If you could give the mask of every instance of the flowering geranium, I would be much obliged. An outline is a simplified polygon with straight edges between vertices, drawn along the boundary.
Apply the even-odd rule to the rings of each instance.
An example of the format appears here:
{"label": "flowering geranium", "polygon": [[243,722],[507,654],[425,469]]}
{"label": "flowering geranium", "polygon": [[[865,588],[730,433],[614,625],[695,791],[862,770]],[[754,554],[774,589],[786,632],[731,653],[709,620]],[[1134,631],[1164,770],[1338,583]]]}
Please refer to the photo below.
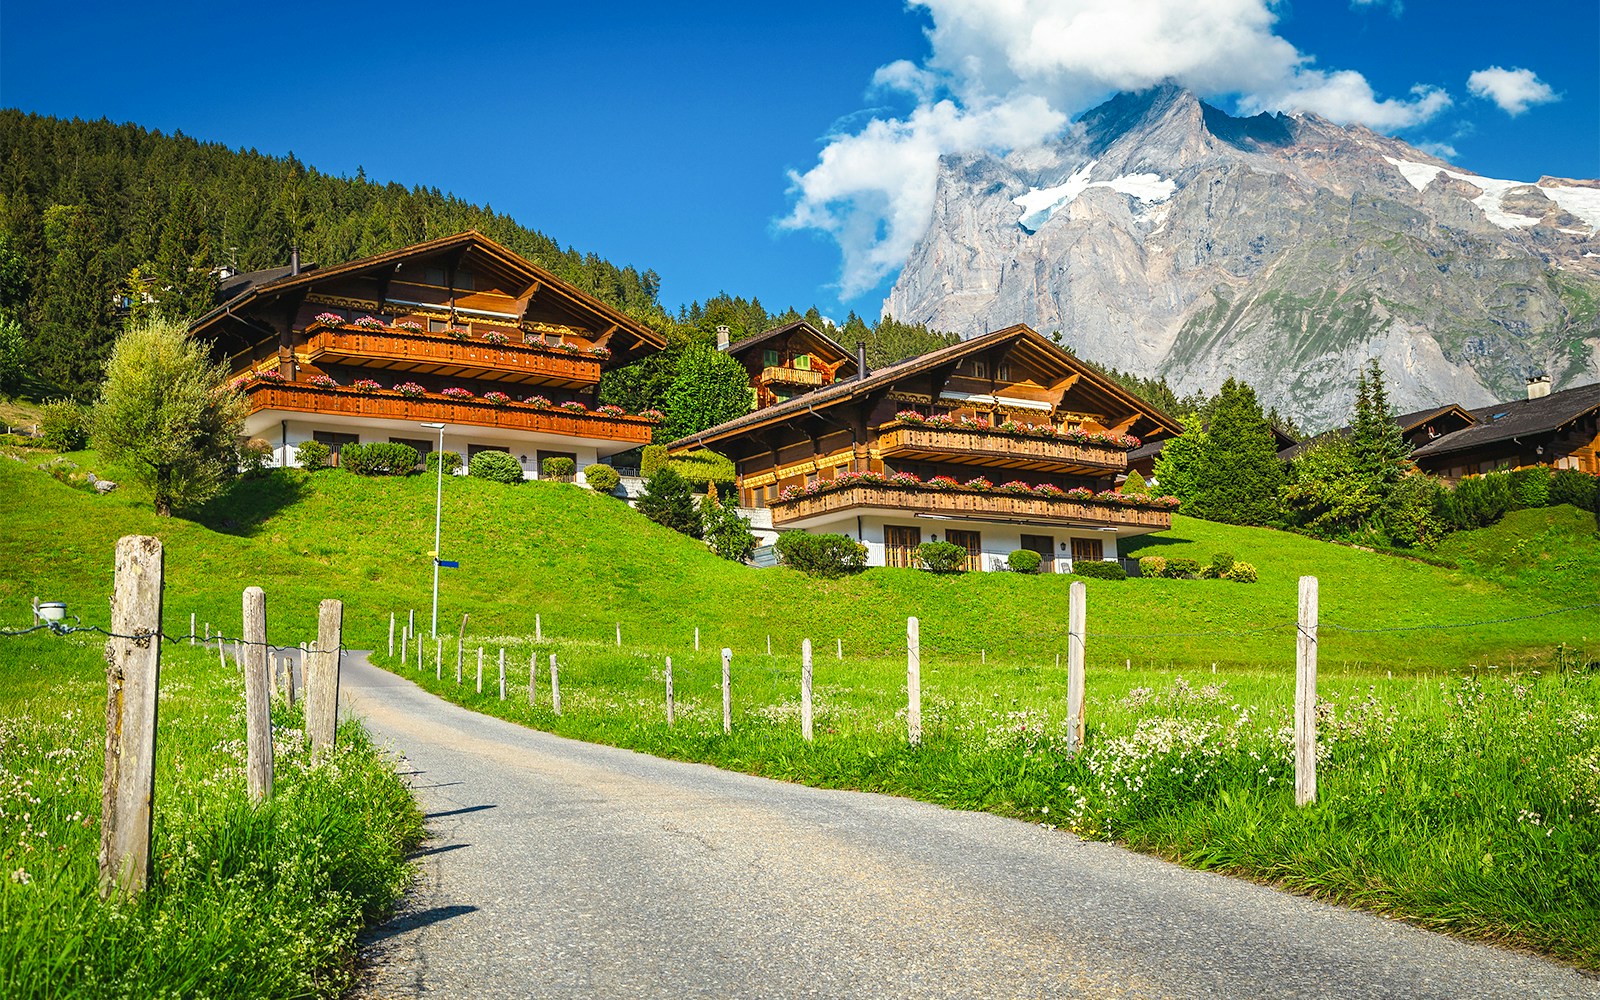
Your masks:
{"label": "flowering geranium", "polygon": [[369,378],[362,378],[356,380],[352,383],[352,387],[359,390],[368,391],[377,391],[383,387],[377,381]]}
{"label": "flowering geranium", "polygon": [[605,404],[596,408],[596,413],[608,416],[626,416],[626,410],[622,407],[612,404]]}
{"label": "flowering geranium", "polygon": [[422,386],[413,382],[405,382],[394,385],[394,390],[407,397],[418,397],[422,396],[426,393],[426,389]]}
{"label": "flowering geranium", "polygon": [[1085,487],[1075,487],[1065,491],[1065,497],[1074,500],[1089,500],[1095,497],[1094,491]]}
{"label": "flowering geranium", "polygon": [[647,409],[640,412],[637,416],[659,423],[663,423],[666,418],[664,412],[654,409]]}
{"label": "flowering geranium", "polygon": [[474,394],[465,388],[452,386],[441,390],[441,395],[454,399],[463,400],[474,398]]}
{"label": "flowering geranium", "polygon": [[906,472],[897,472],[890,474],[887,478],[889,484],[897,486],[908,487],[914,487],[923,485],[919,477],[913,474]]}
{"label": "flowering geranium", "polygon": [[1051,483],[1047,483],[1039,485],[1035,488],[1034,492],[1039,495],[1051,498],[1058,498],[1066,496],[1066,492],[1062,488]]}
{"label": "flowering geranium", "polygon": [[564,342],[559,342],[548,347],[554,352],[570,355],[577,355],[582,353],[582,349],[575,345]]}
{"label": "flowering geranium", "polygon": [[1024,482],[1014,480],[1001,485],[998,489],[1002,492],[1018,494],[1031,494],[1035,491],[1032,486]]}
{"label": "flowering geranium", "polygon": [[591,356],[601,359],[610,359],[611,353],[608,348],[601,346],[593,346],[586,349],[585,353]]}
{"label": "flowering geranium", "polygon": [[529,396],[523,398],[523,402],[537,409],[548,409],[552,404],[549,398],[538,394]]}
{"label": "flowering geranium", "polygon": [[917,411],[911,410],[901,410],[895,414],[895,420],[901,424],[918,425],[926,425],[927,419],[924,415]]}
{"label": "flowering geranium", "polygon": [[470,333],[469,329],[462,327],[457,327],[451,326],[444,331],[451,337],[459,341],[466,341],[470,339]]}
{"label": "flowering geranium", "polygon": [[506,334],[498,331],[489,331],[483,335],[483,340],[491,345],[500,346],[507,344],[510,341]]}
{"label": "flowering geranium", "polygon": [[307,380],[308,383],[315,386],[326,388],[333,388],[338,386],[337,381],[330,376],[321,373],[317,373],[310,376]]}
{"label": "flowering geranium", "polygon": [[777,502],[785,502],[800,498],[804,494],[804,490],[795,484],[782,488],[777,498]]}
{"label": "flowering geranium", "polygon": [[352,325],[360,329],[372,331],[383,330],[384,326],[382,321],[370,315],[365,315],[354,320]]}
{"label": "flowering geranium", "polygon": [[424,332],[424,328],[422,324],[414,320],[400,320],[393,325],[395,329],[416,333]]}
{"label": "flowering geranium", "polygon": [[493,390],[484,394],[482,398],[493,405],[502,406],[512,401],[508,394],[497,390]]}
{"label": "flowering geranium", "polygon": [[321,326],[328,327],[336,327],[344,324],[344,317],[331,312],[323,312],[318,314],[314,318],[314,323]]}
{"label": "flowering geranium", "polygon": [[262,380],[279,382],[284,381],[285,377],[282,371],[278,369],[270,369],[256,372],[255,377]]}
{"label": "flowering geranium", "polygon": [[558,408],[565,411],[581,413],[587,412],[587,408],[582,402],[575,400],[568,400],[559,404]]}
{"label": "flowering geranium", "polygon": [[967,481],[963,485],[966,489],[973,490],[984,491],[991,490],[993,486],[992,482],[986,478],[980,476]]}
{"label": "flowering geranium", "polygon": [[930,478],[925,484],[928,487],[941,490],[951,490],[959,488],[959,482],[950,476],[941,475]]}

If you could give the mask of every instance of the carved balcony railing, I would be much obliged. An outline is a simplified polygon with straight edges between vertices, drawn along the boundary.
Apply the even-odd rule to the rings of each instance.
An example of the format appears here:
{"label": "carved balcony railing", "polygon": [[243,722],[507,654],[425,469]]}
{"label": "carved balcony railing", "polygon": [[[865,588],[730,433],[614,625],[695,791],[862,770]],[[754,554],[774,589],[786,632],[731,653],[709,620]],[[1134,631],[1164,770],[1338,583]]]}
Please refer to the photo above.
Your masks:
{"label": "carved balcony railing", "polygon": [[1070,442],[1058,439],[959,429],[892,425],[883,429],[876,445],[882,458],[929,462],[944,462],[1000,468],[1027,469],[1098,476],[1112,475],[1126,470],[1128,462],[1126,449],[1107,444]]}
{"label": "carved balcony railing", "polygon": [[511,343],[497,345],[479,339],[459,340],[446,335],[387,330],[380,331],[321,327],[308,332],[305,344],[296,352],[302,361],[320,364],[343,364],[401,372],[575,388],[597,384],[601,373],[601,359],[563,353],[546,346]]}
{"label": "carved balcony railing", "polygon": [[858,484],[770,503],[774,526],[783,526],[822,515],[869,509],[957,518],[995,519],[1093,527],[1165,530],[1171,527],[1171,512],[1165,509],[1135,506],[1103,501],[1019,495],[995,491],[982,492]]}
{"label": "carved balcony railing", "polygon": [[825,371],[802,369],[785,366],[766,366],[762,372],[759,380],[764,384],[783,384],[815,387],[830,384],[833,378]]}

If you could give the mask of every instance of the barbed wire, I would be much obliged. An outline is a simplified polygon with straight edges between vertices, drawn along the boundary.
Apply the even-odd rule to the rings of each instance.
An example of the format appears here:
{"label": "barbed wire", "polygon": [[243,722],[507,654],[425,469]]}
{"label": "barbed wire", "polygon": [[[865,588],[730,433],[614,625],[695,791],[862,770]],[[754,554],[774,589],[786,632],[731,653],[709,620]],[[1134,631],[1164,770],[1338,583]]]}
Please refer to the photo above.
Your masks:
{"label": "barbed wire", "polygon": [[[11,638],[42,632],[58,635],[81,633],[95,633],[106,637],[135,641],[143,641],[154,638],[177,645],[194,640],[204,646],[216,642],[237,647],[262,647],[271,652],[281,653],[302,651],[300,644],[285,645],[225,636],[220,631],[207,636],[192,632],[179,635],[168,634],[163,631],[141,632],[130,634],[118,633],[98,625],[85,625],[73,615],[77,624],[68,625],[60,622],[44,621],[29,627],[13,629],[0,628],[0,638]],[[315,643],[306,644],[305,652],[347,651],[348,647],[341,644],[328,650],[319,649]]]}
{"label": "barbed wire", "polygon": [[1581,610],[1600,609],[1600,602],[1594,602],[1537,613],[1465,623],[1434,624],[1365,628],[1341,625],[1336,623],[1319,623],[1318,627],[1353,633],[1379,633],[1454,629],[1476,627],[1484,625],[1510,623],[1545,618]]}

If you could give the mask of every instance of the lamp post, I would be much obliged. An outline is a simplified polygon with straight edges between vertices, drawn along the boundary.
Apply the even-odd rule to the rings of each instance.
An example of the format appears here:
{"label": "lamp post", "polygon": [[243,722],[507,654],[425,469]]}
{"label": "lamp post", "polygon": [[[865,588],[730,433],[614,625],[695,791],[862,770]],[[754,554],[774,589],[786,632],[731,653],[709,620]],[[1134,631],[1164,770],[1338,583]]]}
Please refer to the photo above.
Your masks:
{"label": "lamp post", "polygon": [[433,431],[437,430],[439,434],[439,443],[436,464],[437,469],[436,498],[435,547],[432,554],[433,564],[433,596],[431,632],[433,637],[437,637],[439,568],[442,512],[442,489],[444,430],[446,425],[442,423],[425,423],[420,425]]}

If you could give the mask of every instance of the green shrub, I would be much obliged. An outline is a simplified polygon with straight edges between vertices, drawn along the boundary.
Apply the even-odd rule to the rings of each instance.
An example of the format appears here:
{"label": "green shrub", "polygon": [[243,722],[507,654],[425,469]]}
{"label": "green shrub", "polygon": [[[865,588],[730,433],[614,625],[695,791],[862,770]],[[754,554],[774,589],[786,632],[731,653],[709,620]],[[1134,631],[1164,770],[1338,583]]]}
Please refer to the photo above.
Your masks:
{"label": "green shrub", "polygon": [[295,452],[297,464],[304,470],[308,472],[314,472],[319,471],[327,467],[331,456],[331,449],[324,443],[313,440],[304,442],[297,446]]}
{"label": "green shrub", "polygon": [[416,449],[410,445],[387,442],[376,442],[367,444],[348,444],[341,449],[341,466],[352,473],[367,476],[403,476],[413,472],[420,459]]}
{"label": "green shrub", "polygon": [[1153,555],[1139,558],[1139,563],[1142,576],[1148,578],[1161,578],[1166,576],[1168,562],[1165,556]]}
{"label": "green shrub", "polygon": [[965,547],[946,541],[930,541],[919,544],[917,551],[918,558],[924,568],[935,573],[955,573],[963,570],[967,552]]}
{"label": "green shrub", "polygon": [[1132,495],[1148,495],[1150,491],[1147,482],[1138,469],[1132,469],[1128,473],[1120,489],[1121,493]]}
{"label": "green shrub", "polygon": [[732,492],[736,479],[736,471],[732,460],[711,450],[702,450],[672,459],[668,465],[697,491],[703,491],[715,488],[721,493]]}
{"label": "green shrub", "polygon": [[428,454],[425,461],[425,467],[428,472],[437,474],[439,463],[444,461],[444,474],[453,475],[462,465],[462,459],[460,453],[453,451],[447,451],[439,452],[435,451]]}
{"label": "green shrub", "polygon": [[1513,509],[1541,508],[1548,505],[1551,480],[1551,469],[1546,466],[1532,466],[1513,470],[1509,473]]}
{"label": "green shrub", "polygon": [[647,480],[644,492],[637,501],[637,509],[650,520],[696,539],[703,537],[703,525],[700,512],[695,505],[690,485],[670,466],[661,466]]}
{"label": "green shrub", "polygon": [[1209,568],[1211,575],[1218,578],[1225,577],[1228,571],[1235,564],[1235,558],[1231,553],[1220,552],[1213,555]]}
{"label": "green shrub", "polygon": [[553,480],[569,481],[576,473],[576,464],[573,459],[564,457],[551,457],[544,459],[541,463],[541,478]]}
{"label": "green shrub", "polygon": [[1008,567],[1012,572],[1023,573],[1037,573],[1043,557],[1037,552],[1025,549],[1011,551],[1007,558]]}
{"label": "green shrub", "polygon": [[524,481],[522,466],[510,454],[499,451],[487,450],[481,451],[472,458],[469,464],[469,473],[472,477],[485,479],[507,485],[517,485]]}
{"label": "green shrub", "polygon": [[1392,490],[1384,516],[1384,529],[1391,543],[1398,546],[1432,548],[1449,532],[1449,494],[1439,478],[1418,472],[1402,477]]}
{"label": "green shrub", "polygon": [[584,478],[589,487],[599,493],[608,495],[613,493],[620,483],[620,476],[611,466],[599,464],[586,467],[584,471]]}
{"label": "green shrub", "polygon": [[1485,475],[1468,477],[1459,481],[1452,492],[1449,506],[1450,520],[1455,528],[1467,530],[1490,526],[1500,521],[1511,506],[1510,475],[1505,472],[1493,472]]}
{"label": "green shrub", "polygon": [[1127,576],[1126,572],[1118,562],[1087,560],[1074,560],[1072,574],[1088,578],[1112,580],[1125,580]]}
{"label": "green shrub", "polygon": [[733,508],[723,504],[714,490],[709,492],[700,510],[704,538],[713,551],[722,558],[741,563],[749,560],[756,547],[756,539],[750,528],[750,523]]}
{"label": "green shrub", "polygon": [[238,466],[240,474],[247,478],[258,478],[266,474],[268,462],[272,456],[273,448],[269,442],[260,438],[251,438],[239,445]]}
{"label": "green shrub", "polygon": [[1551,479],[1549,491],[1549,504],[1553,506],[1563,504],[1569,504],[1583,510],[1594,511],[1597,505],[1597,485],[1600,485],[1600,478],[1576,469],[1560,469],[1555,472]]}
{"label": "green shrub", "polygon": [[867,549],[863,544],[842,534],[814,534],[796,530],[780,533],[776,545],[776,551],[782,563],[808,575],[832,579],[865,567]]}
{"label": "green shrub", "polygon": [[1244,562],[1234,562],[1222,577],[1226,580],[1239,583],[1257,583],[1257,571],[1252,564]]}
{"label": "green shrub", "polygon": [[87,446],[89,433],[89,416],[85,408],[70,400],[58,399],[45,403],[41,409],[39,424],[40,438],[43,444],[52,449],[61,452],[79,451]]}
{"label": "green shrub", "polygon": [[1197,560],[1186,558],[1177,557],[1168,559],[1163,575],[1169,578],[1180,579],[1192,579],[1198,577],[1201,567]]}
{"label": "green shrub", "polygon": [[667,449],[664,445],[657,445],[653,444],[643,447],[639,464],[641,476],[647,479],[660,469],[668,464],[669,460]]}

